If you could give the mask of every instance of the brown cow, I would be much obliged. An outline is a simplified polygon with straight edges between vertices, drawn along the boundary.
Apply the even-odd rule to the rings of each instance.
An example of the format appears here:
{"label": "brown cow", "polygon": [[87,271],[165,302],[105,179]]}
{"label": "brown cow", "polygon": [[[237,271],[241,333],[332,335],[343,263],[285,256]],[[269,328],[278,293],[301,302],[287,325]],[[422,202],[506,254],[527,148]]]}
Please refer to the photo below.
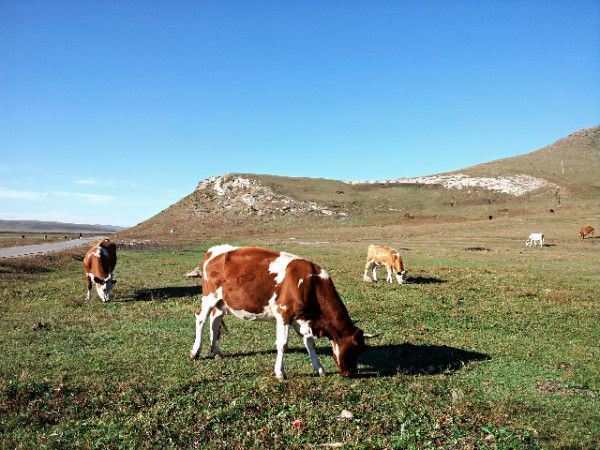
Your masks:
{"label": "brown cow", "polygon": [[579,233],[580,237],[584,240],[585,236],[590,235],[594,236],[594,233],[595,231],[593,227],[589,225],[582,227]]}
{"label": "brown cow", "polygon": [[325,372],[316,353],[314,339],[321,337],[332,339],[333,358],[342,377],[355,375],[357,368],[357,358],[364,348],[364,335],[362,330],[354,325],[327,272],[316,264],[291,254],[257,247],[235,247],[228,245],[221,245],[209,249],[206,253],[202,265],[203,291],[201,309],[196,310],[196,338],[190,354],[191,359],[197,358],[200,351],[202,328],[210,313],[211,354],[220,355],[218,341],[224,312],[246,320],[275,320],[277,355],[275,366],[276,377],[283,381],[286,377],[283,364],[284,350],[287,344],[290,324],[302,337],[313,368],[318,375],[323,376]]}
{"label": "brown cow", "polygon": [[108,302],[113,285],[117,283],[117,280],[113,279],[113,272],[117,261],[116,250],[116,244],[108,239],[105,239],[93,244],[84,257],[84,268],[86,276],[87,288],[87,299],[91,299],[91,294],[92,282],[94,282],[100,299],[104,302]]}
{"label": "brown cow", "polygon": [[[402,258],[397,250],[387,247],[370,245],[368,249],[367,261],[365,267],[363,278],[365,282],[377,281],[376,270],[378,266],[383,265],[387,268],[387,276],[386,281],[393,283],[392,273],[394,273],[397,281],[399,284],[403,284],[405,280],[404,277],[406,273]],[[372,281],[367,273],[372,270]]]}

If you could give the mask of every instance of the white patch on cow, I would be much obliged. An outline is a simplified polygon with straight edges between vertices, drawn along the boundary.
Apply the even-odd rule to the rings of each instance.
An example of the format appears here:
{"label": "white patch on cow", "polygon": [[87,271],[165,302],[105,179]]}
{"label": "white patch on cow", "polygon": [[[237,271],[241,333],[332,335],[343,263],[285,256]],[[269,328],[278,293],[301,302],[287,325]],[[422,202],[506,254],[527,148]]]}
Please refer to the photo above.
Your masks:
{"label": "white patch on cow", "polygon": [[287,267],[290,262],[296,259],[300,259],[296,256],[285,252],[280,252],[279,256],[273,261],[269,265],[269,272],[276,275],[275,282],[277,285],[282,283],[285,277]]}
{"label": "white patch on cow", "polygon": [[304,281],[301,277],[301,279],[299,279],[297,286],[299,288],[303,282]]}
{"label": "white patch on cow", "polygon": [[96,251],[92,254],[93,256],[100,257],[101,255],[101,247],[98,247]]}
{"label": "white patch on cow", "polygon": [[232,314],[239,318],[243,320],[255,321],[259,321],[272,320],[275,316],[277,314],[276,307],[277,306],[275,302],[277,295],[275,293],[268,302],[270,303],[263,308],[263,312],[259,313],[255,313],[242,310],[235,310],[230,307],[227,308]]}
{"label": "white patch on cow", "polygon": [[314,337],[313,334],[312,329],[310,325],[310,321],[300,320],[296,320],[299,326],[298,330],[301,335],[307,337]]}
{"label": "white patch on cow", "polygon": [[335,357],[336,361],[339,361],[339,347],[337,343],[333,341],[332,342],[332,347],[333,353]]}
{"label": "white patch on cow", "polygon": [[208,281],[208,278],[206,270],[207,266],[211,260],[220,255],[237,249],[239,247],[232,246],[228,244],[224,244],[222,245],[214,246],[207,250],[207,254],[209,251],[212,255],[206,260],[203,266],[203,279]]}
{"label": "white patch on cow", "polygon": [[328,280],[330,278],[326,270],[321,268],[319,275],[320,278],[324,280]]}

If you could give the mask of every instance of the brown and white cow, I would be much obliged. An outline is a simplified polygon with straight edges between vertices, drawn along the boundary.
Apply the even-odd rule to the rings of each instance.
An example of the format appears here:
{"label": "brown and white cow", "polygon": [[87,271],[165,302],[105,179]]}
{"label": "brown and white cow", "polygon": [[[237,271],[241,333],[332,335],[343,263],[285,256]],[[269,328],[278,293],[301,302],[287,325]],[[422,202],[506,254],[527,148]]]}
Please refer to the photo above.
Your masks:
{"label": "brown and white cow", "polygon": [[594,236],[594,231],[595,233],[594,227],[593,227],[589,225],[582,227],[579,233],[580,237],[584,240],[585,236],[590,235]]}
{"label": "brown and white cow", "polygon": [[104,239],[93,244],[84,257],[84,268],[86,276],[87,288],[87,300],[91,298],[92,281],[95,284],[98,295],[103,302],[108,302],[110,298],[110,293],[114,284],[118,283],[113,277],[113,272],[117,261],[116,250],[116,244],[108,239]]}
{"label": "brown and white cow", "polygon": [[[399,284],[403,284],[405,281],[404,277],[406,273],[402,258],[397,250],[387,247],[373,245],[369,245],[368,252],[363,279],[365,282],[377,281],[376,271],[378,266],[383,265],[387,268],[387,275],[386,282],[393,283],[392,273],[395,274],[396,279]],[[368,276],[369,271],[372,271],[372,279]]]}
{"label": "brown and white cow", "polygon": [[204,323],[210,314],[211,354],[221,355],[218,345],[219,335],[224,313],[230,313],[244,320],[274,320],[276,324],[276,340],[277,354],[275,366],[275,376],[282,381],[286,378],[283,362],[284,351],[287,344],[290,325],[301,335],[313,368],[318,375],[323,376],[325,372],[316,353],[314,339],[321,337],[332,339],[333,357],[341,376],[354,376],[357,369],[357,358],[364,348],[364,332],[354,325],[327,272],[316,264],[292,254],[255,247],[234,247],[227,244],[209,248],[205,255],[202,264],[203,292],[201,307],[196,312],[196,338],[190,354],[191,359],[197,358],[201,347],[201,334]]}

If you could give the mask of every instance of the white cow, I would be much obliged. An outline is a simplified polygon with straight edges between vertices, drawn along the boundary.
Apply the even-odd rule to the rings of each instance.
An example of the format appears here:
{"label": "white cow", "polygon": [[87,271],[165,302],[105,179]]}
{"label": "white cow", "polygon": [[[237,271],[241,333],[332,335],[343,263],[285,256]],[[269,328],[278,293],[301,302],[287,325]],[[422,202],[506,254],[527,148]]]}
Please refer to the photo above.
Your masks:
{"label": "white cow", "polygon": [[537,243],[541,247],[545,246],[544,245],[544,234],[540,232],[535,232],[530,234],[528,238],[525,242],[525,246],[528,247],[532,246],[536,246]]}

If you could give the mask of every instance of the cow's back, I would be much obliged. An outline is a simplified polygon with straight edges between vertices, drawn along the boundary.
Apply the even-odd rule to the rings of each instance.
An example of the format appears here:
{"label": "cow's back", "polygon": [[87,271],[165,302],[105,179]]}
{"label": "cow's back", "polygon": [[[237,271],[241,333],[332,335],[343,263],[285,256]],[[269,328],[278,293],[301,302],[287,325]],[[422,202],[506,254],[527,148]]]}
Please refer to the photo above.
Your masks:
{"label": "cow's back", "polygon": [[250,312],[260,312],[268,302],[274,287],[274,274],[270,273],[269,268],[270,264],[279,256],[280,253],[256,247],[233,248],[214,257],[209,250],[205,255],[203,262],[204,272],[202,284],[203,295],[213,293],[222,288],[223,297],[230,308],[244,310]]}
{"label": "cow's back", "polygon": [[91,273],[104,279],[110,273],[112,273],[116,265],[117,258],[116,251],[116,244],[108,239],[104,239],[104,240],[94,243],[84,257],[84,269],[87,273]]}

